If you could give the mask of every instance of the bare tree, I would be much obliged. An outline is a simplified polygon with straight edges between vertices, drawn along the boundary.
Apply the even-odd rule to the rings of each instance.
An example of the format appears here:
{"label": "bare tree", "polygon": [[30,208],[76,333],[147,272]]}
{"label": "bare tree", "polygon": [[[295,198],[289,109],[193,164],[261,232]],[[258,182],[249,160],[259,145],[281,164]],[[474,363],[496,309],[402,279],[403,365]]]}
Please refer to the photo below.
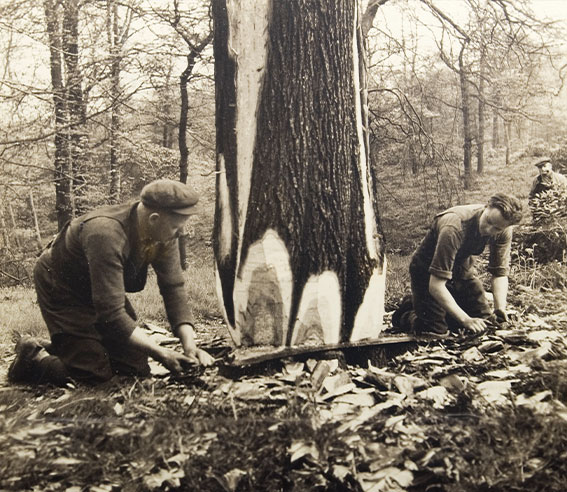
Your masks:
{"label": "bare tree", "polygon": [[63,37],[62,28],[63,24],[62,13],[59,3],[54,0],[44,0],[45,16],[49,41],[51,78],[55,119],[55,168],[56,210],[59,228],[72,218],[73,214],[72,189],[72,168],[70,160],[70,155],[68,135],[67,95],[64,78],[63,65]]}
{"label": "bare tree", "polygon": [[134,11],[129,4],[123,5],[122,16],[119,7],[119,2],[115,0],[106,0],[106,23],[110,68],[110,126],[109,185],[109,201],[116,204],[120,199],[120,184],[121,178],[118,158],[119,150],[119,137],[121,130],[121,121],[122,91],[120,79],[124,54],[124,45],[128,39]]}

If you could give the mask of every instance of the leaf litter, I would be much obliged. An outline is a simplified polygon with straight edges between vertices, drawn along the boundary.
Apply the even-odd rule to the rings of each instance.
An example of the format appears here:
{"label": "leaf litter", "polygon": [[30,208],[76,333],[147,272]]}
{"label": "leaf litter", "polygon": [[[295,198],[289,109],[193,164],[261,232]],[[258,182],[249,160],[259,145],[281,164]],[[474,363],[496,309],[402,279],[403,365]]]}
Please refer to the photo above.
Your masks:
{"label": "leaf litter", "polygon": [[[16,387],[0,392],[1,425],[0,444],[0,487],[7,490],[334,490],[373,491],[562,490],[567,473],[567,454],[562,447],[567,436],[567,347],[564,310],[548,314],[525,307],[509,325],[490,329],[480,337],[454,338],[419,345],[389,361],[385,367],[346,366],[337,359],[286,360],[280,368],[232,379],[219,374],[218,368],[198,369],[185,377],[175,378],[153,365],[153,377],[145,380],[118,379],[100,388],[31,389]],[[164,343],[171,343],[164,329],[150,325]]]}

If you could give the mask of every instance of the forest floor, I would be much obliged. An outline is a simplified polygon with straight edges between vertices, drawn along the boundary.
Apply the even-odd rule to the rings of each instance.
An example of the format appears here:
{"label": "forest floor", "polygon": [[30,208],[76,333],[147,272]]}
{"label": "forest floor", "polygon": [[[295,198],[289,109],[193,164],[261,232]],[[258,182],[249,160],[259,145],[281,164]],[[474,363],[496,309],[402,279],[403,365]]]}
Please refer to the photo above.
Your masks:
{"label": "forest floor", "polygon": [[[494,327],[478,338],[453,338],[413,346],[388,362],[384,367],[344,365],[339,359],[291,361],[232,377],[223,358],[216,366],[174,379],[155,365],[153,377],[144,380],[118,379],[98,387],[37,388],[5,385],[5,371],[12,358],[12,346],[1,346],[0,427],[0,489],[43,491],[137,491],[180,490],[211,491],[322,490],[349,491],[564,491],[567,474],[567,339],[567,291],[538,292],[525,288],[512,292],[513,320],[508,326]],[[203,345],[218,346],[224,331],[221,322],[198,326],[197,333]],[[152,334],[163,343],[172,343],[166,330],[152,323]]]}

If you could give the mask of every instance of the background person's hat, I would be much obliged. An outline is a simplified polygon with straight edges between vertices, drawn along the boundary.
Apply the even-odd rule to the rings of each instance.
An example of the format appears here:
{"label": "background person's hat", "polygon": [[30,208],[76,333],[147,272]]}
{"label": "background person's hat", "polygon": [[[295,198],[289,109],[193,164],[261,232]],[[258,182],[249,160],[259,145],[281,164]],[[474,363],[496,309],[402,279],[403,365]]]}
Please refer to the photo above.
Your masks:
{"label": "background person's hat", "polygon": [[197,213],[197,209],[196,205],[199,199],[197,192],[190,186],[175,180],[165,179],[159,179],[148,184],[142,189],[140,197],[143,204],[148,207],[184,215],[191,215]]}
{"label": "background person's hat", "polygon": [[551,163],[551,159],[547,157],[539,159],[534,165],[536,165],[534,166],[540,168],[547,163]]}

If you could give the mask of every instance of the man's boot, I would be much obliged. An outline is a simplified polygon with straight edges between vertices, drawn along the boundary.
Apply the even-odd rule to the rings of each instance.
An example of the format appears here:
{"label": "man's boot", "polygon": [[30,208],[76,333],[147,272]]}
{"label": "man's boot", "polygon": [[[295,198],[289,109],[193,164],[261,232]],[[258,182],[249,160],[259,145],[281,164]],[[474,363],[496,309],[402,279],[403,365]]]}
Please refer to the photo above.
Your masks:
{"label": "man's boot", "polygon": [[30,336],[22,336],[18,341],[15,348],[16,356],[14,360],[11,364],[8,370],[8,381],[12,383],[34,383],[38,381],[37,365],[40,359],[49,355],[45,347],[50,343]]}

